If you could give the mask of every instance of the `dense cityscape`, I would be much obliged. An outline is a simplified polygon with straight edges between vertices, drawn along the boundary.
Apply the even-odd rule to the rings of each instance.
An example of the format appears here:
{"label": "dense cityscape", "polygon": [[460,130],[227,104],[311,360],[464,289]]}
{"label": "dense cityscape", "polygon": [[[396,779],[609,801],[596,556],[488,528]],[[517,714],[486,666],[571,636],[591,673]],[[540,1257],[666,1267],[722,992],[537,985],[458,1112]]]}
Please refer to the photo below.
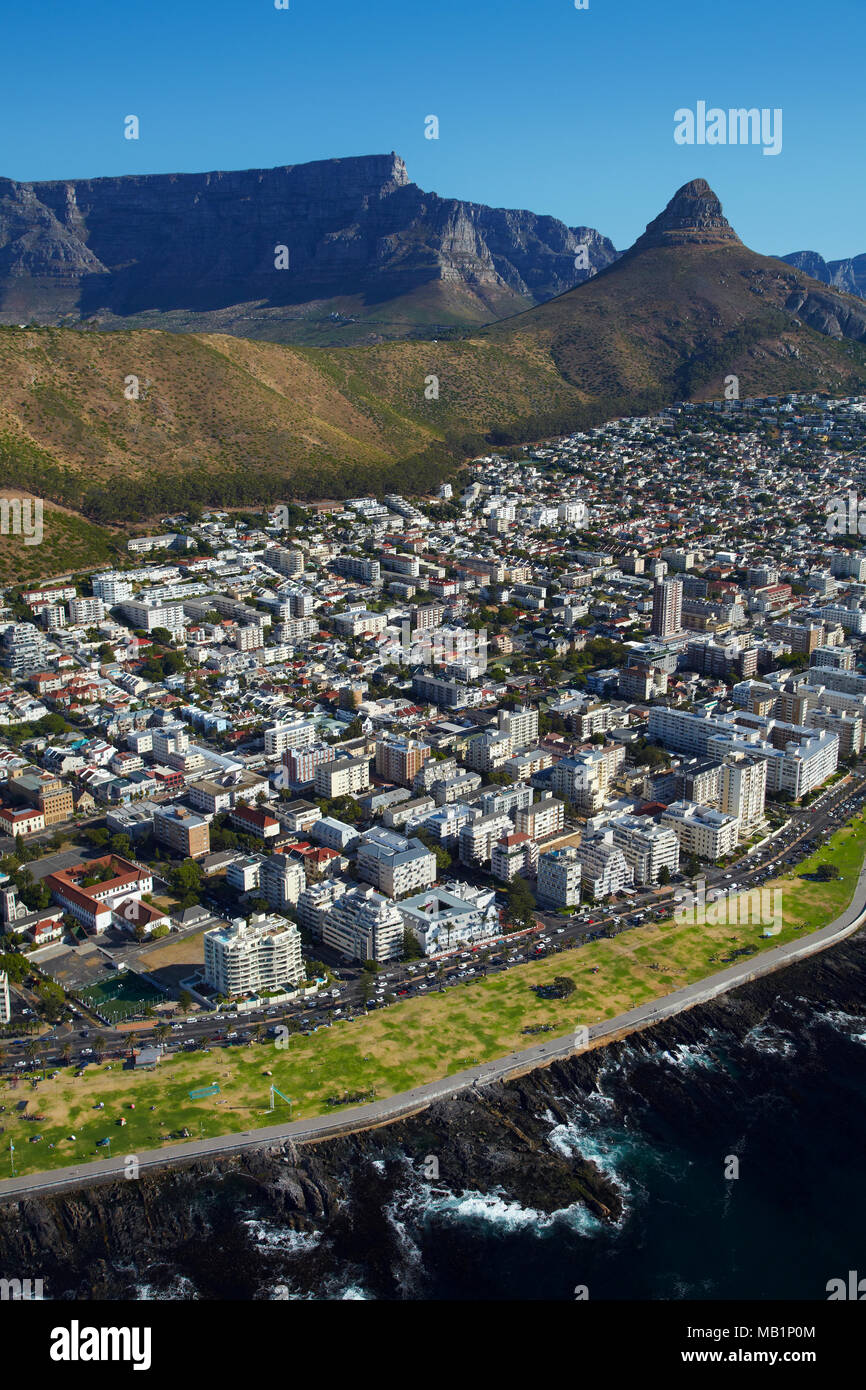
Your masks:
{"label": "dense cityscape", "polygon": [[792,395],[677,406],[528,449],[482,457],[430,499],[363,497],[305,508],[289,503],[260,514],[206,513],[165,517],[163,533],[134,535],[125,567],[57,577],[4,593],[0,701],[3,972],[0,981],[5,1066],[13,1070],[114,1052],[150,1067],[179,1047],[236,1039],[223,1017],[305,1032],[644,922],[672,915],[676,891],[715,873],[722,884],[861,757],[866,735],[866,676],[859,671],[866,620],[866,562],[856,544],[866,399]]}

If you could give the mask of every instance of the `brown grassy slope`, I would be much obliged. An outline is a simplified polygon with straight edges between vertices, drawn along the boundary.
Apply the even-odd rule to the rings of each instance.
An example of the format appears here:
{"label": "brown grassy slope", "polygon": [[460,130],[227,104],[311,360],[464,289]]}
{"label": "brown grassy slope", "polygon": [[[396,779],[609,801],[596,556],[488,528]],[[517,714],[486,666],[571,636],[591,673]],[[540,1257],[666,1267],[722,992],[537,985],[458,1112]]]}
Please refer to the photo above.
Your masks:
{"label": "brown grassy slope", "polygon": [[[784,309],[792,290],[813,287],[843,306],[861,303],[831,292],[787,265],[734,246],[654,248],[628,255],[589,282],[546,304],[457,341],[407,341],[344,349],[299,348],[216,335],[181,335],[140,331],[102,334],[58,329],[0,331],[0,458],[6,483],[40,486],[43,493],[107,520],[172,508],[187,499],[240,503],[289,497],[344,496],[359,488],[401,487],[408,492],[428,485],[455,459],[493,442],[534,438],[679,399],[719,396],[725,375],[737,374],[742,396],[808,388],[846,394],[866,384],[866,345],[817,333]],[[124,399],[124,380],[133,373],[142,383],[138,402]],[[439,399],[425,399],[425,382],[438,377]]]}

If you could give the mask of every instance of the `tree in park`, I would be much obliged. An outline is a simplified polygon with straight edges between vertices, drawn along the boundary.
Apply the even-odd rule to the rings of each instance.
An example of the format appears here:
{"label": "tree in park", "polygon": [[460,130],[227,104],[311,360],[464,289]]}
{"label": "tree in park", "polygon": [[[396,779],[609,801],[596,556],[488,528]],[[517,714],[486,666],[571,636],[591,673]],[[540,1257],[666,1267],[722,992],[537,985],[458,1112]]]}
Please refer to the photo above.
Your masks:
{"label": "tree in park", "polygon": [[514,928],[521,929],[532,926],[534,922],[536,906],[532,893],[526,880],[519,875],[515,875],[510,884],[508,892],[508,921]]}

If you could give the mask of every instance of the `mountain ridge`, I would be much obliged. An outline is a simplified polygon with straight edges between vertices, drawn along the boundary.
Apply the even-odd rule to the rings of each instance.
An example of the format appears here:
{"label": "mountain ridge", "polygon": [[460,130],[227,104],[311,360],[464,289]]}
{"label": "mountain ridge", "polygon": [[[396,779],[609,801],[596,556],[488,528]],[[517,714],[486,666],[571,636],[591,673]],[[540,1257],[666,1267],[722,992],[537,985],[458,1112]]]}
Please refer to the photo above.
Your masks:
{"label": "mountain ridge", "polygon": [[[395,152],[256,170],[126,176],[25,183],[0,178],[0,321],[81,322],[104,328],[151,326],[190,331],[219,331],[280,341],[337,342],[417,333],[425,326],[467,328],[532,305],[580,283],[617,256],[612,243],[591,227],[569,227],[555,218],[521,210],[495,208],[425,192],[410,180],[404,161]],[[579,248],[586,247],[586,269],[576,266]],[[285,266],[276,267],[280,246]]]}
{"label": "mountain ridge", "polygon": [[[750,251],[725,221],[718,198],[703,180],[684,185],[633,247],[584,283],[534,307],[455,339],[418,338],[336,348],[307,347],[215,334],[180,334],[157,330],[0,329],[0,476],[104,524],[175,511],[190,503],[231,505],[350,496],[365,491],[425,492],[466,459],[498,446],[524,443],[594,426],[617,416],[649,413],[677,400],[720,398],[729,375],[737,376],[743,397],[816,389],[833,395],[866,394],[866,305],[781,261]],[[123,386],[131,373],[141,384],[137,399],[129,400]]]}

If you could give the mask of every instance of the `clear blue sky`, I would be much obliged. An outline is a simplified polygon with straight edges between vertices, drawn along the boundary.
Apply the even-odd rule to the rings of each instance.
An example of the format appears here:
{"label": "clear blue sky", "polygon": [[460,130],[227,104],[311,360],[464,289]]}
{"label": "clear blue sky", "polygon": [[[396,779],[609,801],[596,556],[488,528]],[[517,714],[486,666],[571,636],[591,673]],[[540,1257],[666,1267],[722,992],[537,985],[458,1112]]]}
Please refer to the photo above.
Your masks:
{"label": "clear blue sky", "polygon": [[[16,5],[7,0],[3,22],[5,63],[0,98],[0,174],[21,180],[270,166],[394,149],[406,159],[411,178],[426,190],[500,206],[521,207],[598,227],[621,248],[631,243],[682,182],[707,177],[742,239],[763,252],[815,249],[829,259],[866,252],[866,189],[862,156],[866,114],[862,61],[866,31],[866,0],[589,0],[589,10],[575,11],[573,0],[290,0],[290,10],[277,11],[272,0],[65,0]],[[774,158],[755,147],[679,147],[673,141],[673,112],[701,100],[710,106],[783,108],[783,150]],[[123,139],[123,118],[132,113],[141,119],[140,141]],[[439,116],[440,140],[424,139],[424,117]]]}

